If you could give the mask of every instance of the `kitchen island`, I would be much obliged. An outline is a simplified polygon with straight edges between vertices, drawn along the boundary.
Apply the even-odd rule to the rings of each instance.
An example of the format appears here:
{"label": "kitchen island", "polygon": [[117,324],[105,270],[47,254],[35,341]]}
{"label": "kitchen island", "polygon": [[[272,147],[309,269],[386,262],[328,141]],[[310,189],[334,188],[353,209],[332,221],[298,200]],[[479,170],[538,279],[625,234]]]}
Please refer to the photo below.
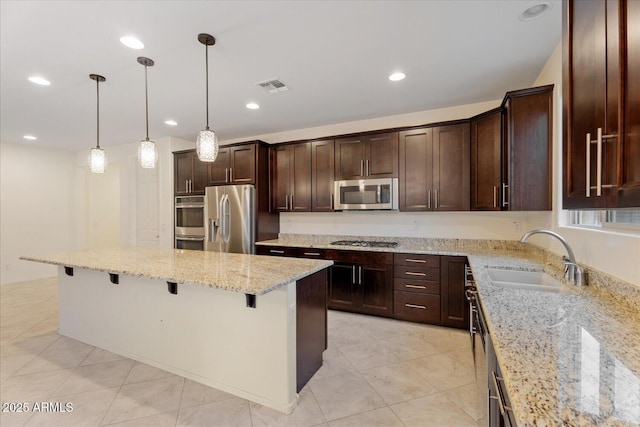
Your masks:
{"label": "kitchen island", "polygon": [[155,248],[120,247],[111,249],[70,252],[39,256],[26,256],[21,259],[58,265],[59,299],[59,333],[69,337],[168,371],[289,414],[297,405],[297,393],[322,364],[322,353],[326,348],[326,290],[328,261],[297,259],[277,259],[273,257]]}

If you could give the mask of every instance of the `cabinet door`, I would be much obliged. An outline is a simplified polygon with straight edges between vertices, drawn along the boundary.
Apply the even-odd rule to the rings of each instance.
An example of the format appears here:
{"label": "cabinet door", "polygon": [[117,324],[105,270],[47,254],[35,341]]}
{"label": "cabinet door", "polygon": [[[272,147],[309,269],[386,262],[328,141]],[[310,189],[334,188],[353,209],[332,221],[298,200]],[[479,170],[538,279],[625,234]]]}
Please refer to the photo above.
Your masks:
{"label": "cabinet door", "polygon": [[509,161],[508,168],[508,209],[514,211],[552,210],[552,166],[551,161],[552,121],[552,95],[553,85],[519,91],[510,98],[506,106],[508,119],[507,148]]}
{"label": "cabinet door", "polygon": [[231,147],[221,148],[223,147],[219,148],[217,157],[215,161],[209,164],[209,179],[208,181],[209,185],[226,185],[229,181],[229,175],[230,155]]}
{"label": "cabinet door", "polygon": [[391,317],[393,314],[393,267],[390,265],[375,265],[370,265],[358,266],[358,285],[360,289],[362,301],[361,311],[365,313]]}
{"label": "cabinet door", "polygon": [[319,212],[333,211],[334,173],[334,140],[324,140],[322,141],[312,141],[312,211]]}
{"label": "cabinet door", "polygon": [[291,211],[302,212],[307,212],[311,211],[311,143],[302,143],[294,144],[290,146],[292,162],[290,165],[290,187],[291,189],[289,206]]}
{"label": "cabinet door", "polygon": [[426,128],[400,132],[399,137],[399,207],[401,211],[424,211],[431,210],[432,166],[432,128]]}
{"label": "cabinet door", "polygon": [[471,121],[471,202],[470,206],[471,210],[500,210],[501,160],[502,133],[501,128],[501,111],[497,110],[489,115]]}
{"label": "cabinet door", "polygon": [[624,73],[625,77],[624,116],[623,120],[624,126],[620,190],[618,196],[618,207],[640,207],[640,24],[640,1],[626,1],[623,21],[626,28],[624,43],[626,44],[624,51],[626,53]]}
{"label": "cabinet door", "polygon": [[328,308],[344,309],[351,311],[358,311],[361,304],[359,292],[357,292],[356,271],[358,267],[354,264],[348,263],[335,262],[330,268],[330,276],[328,294]]}
{"label": "cabinet door", "polygon": [[193,158],[190,152],[174,153],[174,187],[175,195],[184,195],[189,194],[190,188],[189,182],[192,178],[193,169],[192,160]]}
{"label": "cabinet door", "polygon": [[433,201],[432,210],[441,211],[460,211],[469,210],[470,204],[470,151],[469,124],[464,124],[445,126],[433,128]]}
{"label": "cabinet door", "polygon": [[[596,140],[597,129],[601,128],[604,135],[617,133],[618,127],[618,23],[618,1],[584,1],[568,0],[563,6],[563,101],[564,105],[563,148],[563,209],[602,208],[615,204],[616,189],[605,187],[599,197],[593,187],[587,196],[587,186],[595,187],[597,180],[597,145],[586,143],[588,133],[591,140]],[[616,164],[615,139],[603,143],[602,158],[602,184],[614,184]]]}
{"label": "cabinet door", "polygon": [[468,327],[468,303],[465,296],[465,270],[466,258],[457,256],[441,256],[441,325],[448,326],[464,329]]}
{"label": "cabinet door", "polygon": [[272,175],[271,180],[271,201],[272,210],[280,212],[287,212],[289,205],[290,184],[291,156],[291,152],[289,144],[282,146],[276,146],[271,148]]}
{"label": "cabinet door", "polygon": [[192,159],[193,169],[191,194],[205,194],[205,188],[208,183],[209,179],[209,162],[203,162],[199,160],[195,151],[192,155]]}
{"label": "cabinet door", "polygon": [[364,177],[365,157],[365,143],[361,137],[352,137],[354,138],[335,139],[335,174],[337,180],[345,180],[360,179]]}
{"label": "cabinet door", "polygon": [[230,157],[230,182],[233,184],[250,184],[255,183],[255,152],[256,148],[255,144],[251,144],[231,148]]}
{"label": "cabinet door", "polygon": [[373,178],[398,178],[398,132],[382,134],[372,135],[367,138],[365,158],[365,176]]}

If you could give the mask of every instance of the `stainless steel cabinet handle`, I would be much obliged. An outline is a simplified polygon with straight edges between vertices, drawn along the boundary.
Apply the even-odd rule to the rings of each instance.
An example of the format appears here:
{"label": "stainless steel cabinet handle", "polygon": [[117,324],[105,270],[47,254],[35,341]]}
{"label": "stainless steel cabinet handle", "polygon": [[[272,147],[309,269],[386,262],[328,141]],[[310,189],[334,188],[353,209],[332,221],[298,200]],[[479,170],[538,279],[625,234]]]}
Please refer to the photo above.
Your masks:
{"label": "stainless steel cabinet handle", "polygon": [[409,259],[407,258],[406,257],[405,262],[420,263],[424,263],[428,262],[426,260],[414,259]]}
{"label": "stainless steel cabinet handle", "polygon": [[321,254],[317,252],[304,252],[304,255],[311,256],[320,256]]}
{"label": "stainless steel cabinet handle", "polygon": [[422,309],[426,309],[427,307],[422,305],[408,304],[409,303],[405,304],[405,307],[411,308]]}
{"label": "stainless steel cabinet handle", "polygon": [[370,166],[369,168],[370,163],[368,162],[370,162],[367,158],[366,163],[366,176],[369,176],[370,174]]}
{"label": "stainless steel cabinet handle", "polygon": [[184,237],[176,237],[176,240],[185,241],[204,241],[205,239],[205,237],[188,237],[182,236]]}
{"label": "stainless steel cabinet handle", "polygon": [[428,192],[428,197],[427,204],[428,209],[431,209],[431,189],[429,189]]}
{"label": "stainless steel cabinet handle", "polygon": [[496,372],[493,370],[492,375],[494,386],[498,395],[497,397],[490,396],[490,398],[495,398],[498,402],[500,413],[504,416],[506,411],[512,411],[512,408],[506,405],[504,400],[504,396],[501,388],[498,383],[498,381],[502,381],[502,378],[498,377]]}
{"label": "stainless steel cabinet handle", "polygon": [[497,207],[497,186],[493,186],[493,207]]}
{"label": "stainless steel cabinet handle", "polygon": [[362,285],[362,268],[360,265],[359,270],[359,277],[358,284],[361,285]]}
{"label": "stainless steel cabinet handle", "polygon": [[616,188],[615,184],[602,185],[602,174],[603,164],[602,159],[603,155],[602,150],[602,143],[607,140],[614,139],[618,136],[614,134],[603,135],[603,131],[602,128],[597,128],[597,135],[595,141],[591,140],[591,134],[587,132],[586,141],[586,181],[586,197],[590,197],[592,187],[590,183],[591,160],[590,145],[595,143],[597,147],[596,156],[597,156],[596,163],[596,196],[602,196],[602,188]]}
{"label": "stainless steel cabinet handle", "polygon": [[356,284],[356,272],[355,274],[356,267],[354,264],[352,267],[352,283],[355,284]]}
{"label": "stainless steel cabinet handle", "polygon": [[330,207],[333,211],[334,207],[334,195],[332,192],[330,195]]}
{"label": "stainless steel cabinet handle", "polygon": [[232,168],[229,168],[229,182],[233,182],[233,175]]}
{"label": "stainless steel cabinet handle", "polygon": [[285,250],[274,250],[272,249],[268,251],[271,253],[282,254],[286,253],[283,251]]}
{"label": "stainless steel cabinet handle", "polygon": [[229,182],[228,173],[229,169],[227,168],[225,168],[225,183],[228,183]]}
{"label": "stainless steel cabinet handle", "polygon": [[596,141],[597,147],[597,154],[596,175],[596,196],[601,196],[602,190],[602,128],[597,128],[597,137]]}
{"label": "stainless steel cabinet handle", "polygon": [[439,190],[435,190],[435,209],[437,210],[439,207]]}
{"label": "stainless steel cabinet handle", "polygon": [[289,207],[288,206],[288,194],[285,194],[285,209],[283,210],[288,211]]}
{"label": "stainless steel cabinet handle", "polygon": [[421,289],[426,289],[426,287],[425,286],[417,285],[406,284],[405,286],[406,288]]}
{"label": "stainless steel cabinet handle", "polygon": [[411,272],[405,272],[406,275],[417,276],[426,276],[426,274],[425,273]]}
{"label": "stainless steel cabinet handle", "polygon": [[185,180],[185,193],[189,193],[188,180]]}
{"label": "stainless steel cabinet handle", "polygon": [[509,205],[509,203],[507,199],[507,191],[509,187],[509,185],[504,183],[502,185],[502,206],[505,207]]}
{"label": "stainless steel cabinet handle", "polygon": [[294,204],[293,201],[294,203],[293,196],[294,198],[293,194],[289,196],[290,198],[290,208],[291,210],[295,209],[293,208]]}
{"label": "stainless steel cabinet handle", "polygon": [[591,133],[586,133],[586,163],[585,167],[586,175],[586,194],[585,192],[586,197],[591,197],[590,190],[591,192],[590,179],[591,155],[590,151],[591,143]]}
{"label": "stainless steel cabinet handle", "polygon": [[360,173],[361,176],[364,176],[364,160],[361,160],[360,164],[361,168]]}

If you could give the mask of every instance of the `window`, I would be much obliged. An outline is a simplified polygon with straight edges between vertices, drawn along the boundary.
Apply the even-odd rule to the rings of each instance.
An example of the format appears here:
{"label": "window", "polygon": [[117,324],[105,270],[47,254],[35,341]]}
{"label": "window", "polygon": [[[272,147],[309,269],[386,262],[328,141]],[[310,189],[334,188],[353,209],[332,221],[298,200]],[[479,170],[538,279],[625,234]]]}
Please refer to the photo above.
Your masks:
{"label": "window", "polygon": [[618,229],[632,231],[640,231],[640,209],[621,209],[617,210],[590,210],[592,211],[581,210],[569,211],[569,225],[580,226],[593,228],[612,229]]}

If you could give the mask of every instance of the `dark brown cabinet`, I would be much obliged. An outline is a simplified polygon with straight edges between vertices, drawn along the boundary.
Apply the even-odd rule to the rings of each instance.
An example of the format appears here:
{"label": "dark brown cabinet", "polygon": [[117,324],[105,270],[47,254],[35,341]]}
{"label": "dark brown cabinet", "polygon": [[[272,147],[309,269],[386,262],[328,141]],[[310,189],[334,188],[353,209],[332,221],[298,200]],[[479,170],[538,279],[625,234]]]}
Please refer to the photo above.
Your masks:
{"label": "dark brown cabinet", "polygon": [[185,195],[192,194],[196,195],[204,193],[208,178],[208,163],[199,161],[195,150],[188,150],[174,153],[174,191],[175,195]]}
{"label": "dark brown cabinet", "polygon": [[508,92],[503,100],[503,132],[504,144],[502,164],[502,182],[500,198],[502,208],[513,211],[526,211],[551,210],[552,206],[552,101],[553,85],[538,87]]}
{"label": "dark brown cabinet", "polygon": [[468,326],[469,316],[468,302],[465,296],[465,272],[466,258],[458,256],[440,256],[441,292],[441,317],[440,321],[443,326],[446,326],[464,329]]}
{"label": "dark brown cabinet", "polygon": [[435,324],[440,324],[441,313],[440,288],[440,257],[436,255],[408,254],[394,254],[394,317],[398,319]]}
{"label": "dark brown cabinet", "polygon": [[399,203],[401,211],[448,211],[469,210],[470,156],[469,123],[451,125],[399,132]]}
{"label": "dark brown cabinet", "polygon": [[256,144],[251,143],[234,146],[226,146],[220,148],[215,162],[209,163],[208,180],[208,185],[247,184],[255,184],[256,156]]}
{"label": "dark brown cabinet", "polygon": [[498,108],[473,118],[470,123],[471,133],[471,162],[470,166],[471,172],[471,200],[470,204],[471,210],[500,210],[501,167],[502,163],[501,155],[502,151],[502,133],[501,124],[502,110]]}
{"label": "dark brown cabinet", "polygon": [[272,210],[280,212],[306,212],[311,211],[311,142],[275,146],[271,150],[271,184]]}
{"label": "dark brown cabinet", "polygon": [[311,142],[311,154],[312,164],[311,171],[312,175],[311,179],[312,187],[311,191],[312,201],[312,211],[317,212],[324,212],[333,211],[334,205],[333,197],[334,187],[334,140],[321,140]]}
{"label": "dark brown cabinet", "polygon": [[564,0],[563,6],[563,208],[570,209],[632,207],[640,207],[640,32],[638,24],[640,17],[640,5],[637,1],[615,0],[582,1]]}
{"label": "dark brown cabinet", "polygon": [[335,176],[337,180],[350,180],[367,178],[383,178],[398,177],[398,132],[392,132],[368,135],[359,135],[335,140]]}

